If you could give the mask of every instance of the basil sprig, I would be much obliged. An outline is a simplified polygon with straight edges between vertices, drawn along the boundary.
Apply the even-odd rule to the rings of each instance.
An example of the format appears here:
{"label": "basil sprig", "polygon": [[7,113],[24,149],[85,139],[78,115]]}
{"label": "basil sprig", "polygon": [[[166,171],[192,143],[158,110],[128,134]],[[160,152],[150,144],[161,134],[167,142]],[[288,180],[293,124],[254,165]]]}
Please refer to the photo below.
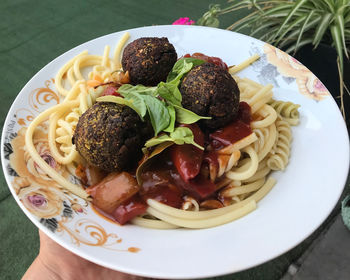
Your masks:
{"label": "basil sprig", "polygon": [[148,140],[145,144],[145,147],[149,148],[150,147],[158,145],[165,142],[174,142],[174,143],[179,145],[186,144],[191,144],[202,150],[204,150],[204,148],[196,143],[194,140],[194,136],[190,128],[186,127],[178,127],[174,129],[174,131],[169,134],[163,134],[157,137],[152,138]]}
{"label": "basil sprig", "polygon": [[[182,144],[186,143],[198,146],[194,141],[192,131],[188,128],[182,127],[175,128],[175,122],[186,124],[194,123],[201,119],[210,119],[210,117],[199,116],[193,112],[182,107],[182,96],[179,90],[179,85],[183,76],[189,72],[193,67],[203,63],[205,61],[189,57],[191,58],[182,58],[177,61],[168,75],[166,82],[160,82],[156,87],[148,87],[141,85],[134,86],[129,84],[124,84],[118,89],[118,93],[124,97],[110,96],[105,96],[97,98],[97,102],[112,102],[128,106],[138,113],[142,121],[147,113],[155,133],[155,138],[150,139],[147,143],[146,147],[153,146],[166,141],[171,141],[177,144]],[[166,132],[170,134],[163,134],[157,138],[157,135],[162,131]]]}

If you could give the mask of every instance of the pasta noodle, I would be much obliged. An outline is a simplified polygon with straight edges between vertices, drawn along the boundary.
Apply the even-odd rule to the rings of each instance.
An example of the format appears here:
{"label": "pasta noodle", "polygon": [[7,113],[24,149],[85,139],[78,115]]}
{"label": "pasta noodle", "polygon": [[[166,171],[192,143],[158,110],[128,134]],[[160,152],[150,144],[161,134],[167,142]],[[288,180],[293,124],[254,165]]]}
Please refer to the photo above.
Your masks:
{"label": "pasta noodle", "polygon": [[271,150],[270,155],[267,161],[267,165],[270,169],[275,170],[284,170],[289,160],[290,151],[290,147],[292,136],[290,126],[288,122],[279,118],[276,122],[277,130],[278,134],[275,145]]}
{"label": "pasta noodle", "polygon": [[160,220],[152,219],[141,217],[135,217],[131,222],[136,225],[149,228],[158,229],[171,229],[178,228],[178,226]]}
{"label": "pasta noodle", "polygon": [[[289,160],[292,136],[290,125],[296,125],[299,121],[298,105],[288,102],[278,101],[273,99],[272,85],[262,85],[247,78],[235,77],[241,94],[241,100],[249,104],[253,118],[250,125],[253,132],[249,135],[240,140],[217,151],[218,155],[218,167],[209,166],[210,178],[216,185],[223,200],[224,207],[215,206],[220,202],[211,199],[205,200],[200,203],[192,197],[186,195],[182,204],[182,209],[174,208],[152,199],[147,200],[148,209],[146,214],[134,218],[131,222],[136,225],[159,229],[170,229],[179,227],[196,228],[205,228],[220,225],[242,217],[255,209],[258,201],[262,199],[272,188],[277,181],[268,176],[272,170],[284,170]],[[42,159],[36,150],[33,140],[33,134],[38,125],[48,120],[49,124],[48,138],[49,146],[52,155],[57,162],[65,166],[70,173],[74,174],[76,167],[82,160],[72,141],[73,135],[80,116],[94,104],[103,91],[102,87],[94,88],[100,85],[111,81],[114,73],[118,74],[121,69],[120,57],[122,49],[129,37],[127,32],[119,41],[113,54],[113,59],[109,58],[110,47],[106,46],[102,56],[92,55],[85,51],[77,55],[65,64],[58,72],[55,78],[55,85],[58,93],[65,98],[60,104],[48,109],[37,116],[27,129],[25,138],[27,151],[40,168],[61,186],[74,194],[85,199],[90,199],[82,187],[72,183],[59,174]],[[232,76],[260,58],[257,54],[229,69]],[[202,210],[206,207],[218,208],[211,210]],[[86,77],[86,69],[90,70]]]}
{"label": "pasta noodle", "polygon": [[243,152],[247,153],[251,160],[242,166],[232,170],[228,171],[226,174],[227,177],[232,180],[243,180],[248,178],[254,175],[258,168],[258,155],[256,152],[253,147],[249,146],[249,147],[243,149]]}
{"label": "pasta noodle", "polygon": [[271,124],[268,128],[268,132],[267,136],[264,140],[264,145],[261,150],[258,151],[258,158],[259,162],[265,158],[271,150],[275,143],[277,136],[276,124]]}
{"label": "pasta noodle", "polygon": [[229,71],[231,75],[232,75],[242,70],[247,67],[254,62],[260,58],[260,56],[256,54],[255,54],[248,59],[241,63],[231,68],[230,69]]}
{"label": "pasta noodle", "polygon": [[232,187],[230,186],[223,191],[221,193],[223,197],[232,197],[234,196],[253,192],[259,189],[264,183],[265,179],[263,178],[250,183],[246,184],[239,187],[233,186]]}
{"label": "pasta noodle", "polygon": [[219,169],[216,175],[212,176],[211,177],[212,181],[213,181],[218,177],[220,177],[225,174],[224,173],[229,171],[237,164],[239,159],[240,159],[241,153],[239,150],[235,150],[230,154],[232,155],[219,155],[218,157]]}
{"label": "pasta noodle", "polygon": [[191,220],[189,221],[185,219],[181,218],[177,218],[163,213],[151,207],[148,208],[147,212],[151,214],[157,218],[167,222],[168,223],[181,227],[192,228],[207,228],[216,226],[230,222],[250,213],[252,211],[256,209],[256,203],[253,199],[244,205],[237,209],[215,217],[201,220]]}
{"label": "pasta noodle", "polygon": [[300,105],[292,103],[292,102],[279,101],[272,99],[267,103],[272,107],[273,107],[280,116],[291,125],[297,125],[299,122],[299,114],[298,109]]}
{"label": "pasta noodle", "polygon": [[193,198],[188,196],[185,196],[184,199],[184,201],[182,205],[182,209],[184,210],[188,210],[199,211],[199,205],[197,201]]}
{"label": "pasta noodle", "polygon": [[[77,60],[80,56],[84,56],[89,52],[85,51],[81,53],[73,58],[60,69],[56,75],[55,80],[55,86],[59,94],[60,94],[63,96],[64,96],[68,95],[69,91],[63,87],[62,81],[64,74],[67,74],[71,85],[72,86],[74,85],[75,79],[73,76],[72,69],[70,69],[73,65],[76,59]],[[67,73],[68,71],[68,75]]]}
{"label": "pasta noodle", "polygon": [[253,120],[251,123],[251,127],[254,128],[259,128],[266,127],[273,124],[277,118],[277,114],[275,110],[270,106],[265,104],[257,113],[257,116],[260,118],[257,120]]}

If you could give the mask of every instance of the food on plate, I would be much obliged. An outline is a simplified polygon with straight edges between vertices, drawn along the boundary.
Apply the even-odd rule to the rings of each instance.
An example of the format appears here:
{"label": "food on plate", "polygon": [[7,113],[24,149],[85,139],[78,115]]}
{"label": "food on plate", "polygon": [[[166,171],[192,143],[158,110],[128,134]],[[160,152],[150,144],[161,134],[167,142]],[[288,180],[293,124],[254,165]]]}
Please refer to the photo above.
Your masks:
{"label": "food on plate", "polygon": [[155,86],[160,82],[166,80],[168,74],[177,60],[177,54],[173,45],[169,42],[167,38],[148,37],[144,37],[135,40],[126,46],[123,52],[122,61],[123,70],[129,72],[131,84],[135,85],[140,84],[148,86]]}
{"label": "food on plate", "polygon": [[190,110],[199,115],[208,116],[212,118],[210,119],[201,121],[206,128],[215,129],[222,127],[233,121],[238,112],[239,104],[239,99],[240,93],[237,84],[228,71],[212,63],[207,62],[193,68],[183,79],[181,83],[180,90],[182,97],[182,103],[183,107]]}
{"label": "food on plate", "polygon": [[88,163],[106,171],[128,171],[136,166],[137,162],[141,159],[142,155],[141,149],[144,145],[147,139],[152,136],[152,129],[148,121],[142,122],[140,118],[136,112],[127,106],[123,106],[115,103],[109,103],[97,102],[81,115],[75,129],[73,140],[76,148],[79,153]]}
{"label": "food on plate", "polygon": [[135,178],[127,172],[111,172],[102,180],[96,184],[92,187],[87,189],[89,193],[94,199],[94,204],[100,209],[106,213],[112,214],[116,207],[130,198],[137,193],[140,189]]}
{"label": "food on plate", "polygon": [[[60,69],[55,80],[57,90],[65,97],[61,103],[43,112],[33,120],[26,133],[26,147],[33,160],[52,178],[69,191],[83,198],[90,200],[97,210],[121,224],[129,222],[142,226],[163,229],[180,227],[195,228],[207,228],[227,223],[243,216],[254,210],[258,201],[268,193],[277,181],[270,176],[271,170],[284,170],[289,162],[292,137],[291,126],[297,124],[299,117],[297,105],[287,102],[273,100],[272,85],[262,85],[251,80],[234,75],[260,57],[254,56],[233,67],[229,67],[220,58],[207,56],[201,53],[187,54],[178,59],[174,48],[166,38],[139,38],[125,47],[121,65],[119,60],[121,50],[128,38],[127,33],[122,38],[116,49],[113,60],[109,58],[109,46],[105,48],[104,56],[94,56],[84,52],[75,57]],[[81,185],[77,185],[65,179],[47,164],[36,151],[33,141],[33,134],[37,126],[49,118],[49,137],[50,151],[55,160],[80,178]],[[81,72],[87,65],[93,67],[87,77]]]}

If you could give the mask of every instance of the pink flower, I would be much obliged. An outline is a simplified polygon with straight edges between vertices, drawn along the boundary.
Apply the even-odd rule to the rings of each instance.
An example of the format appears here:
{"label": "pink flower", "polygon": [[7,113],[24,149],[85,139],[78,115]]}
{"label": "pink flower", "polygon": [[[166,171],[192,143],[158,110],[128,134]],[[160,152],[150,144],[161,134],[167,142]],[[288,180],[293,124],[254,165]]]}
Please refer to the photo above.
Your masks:
{"label": "pink flower", "polygon": [[182,17],[178,19],[171,24],[174,25],[192,25],[196,22],[192,20],[191,20],[187,17],[183,17],[182,19]]}
{"label": "pink flower", "polygon": [[43,205],[43,204],[47,203],[47,200],[43,196],[39,194],[34,194],[36,195],[31,195],[27,197],[28,201],[34,205],[32,206],[39,207]]}

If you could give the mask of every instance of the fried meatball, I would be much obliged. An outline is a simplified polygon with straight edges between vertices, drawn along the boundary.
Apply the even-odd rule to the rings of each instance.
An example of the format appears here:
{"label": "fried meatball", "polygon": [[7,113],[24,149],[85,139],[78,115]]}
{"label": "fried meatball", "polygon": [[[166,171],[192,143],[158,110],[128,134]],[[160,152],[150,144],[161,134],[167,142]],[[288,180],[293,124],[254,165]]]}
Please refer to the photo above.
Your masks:
{"label": "fried meatball", "polygon": [[155,86],[160,82],[166,80],[168,74],[177,60],[177,54],[173,45],[169,42],[167,38],[147,37],[140,38],[132,42],[125,47],[122,58],[122,62],[123,70],[129,72],[130,79],[130,83],[134,85],[141,84],[147,86]]}
{"label": "fried meatball", "polygon": [[98,102],[86,111],[80,118],[76,127],[73,139],[77,150],[88,163],[107,171],[127,171],[133,168],[141,158],[142,154],[141,150],[146,140],[152,136],[152,128],[148,122],[142,122],[138,114],[129,107],[113,103],[108,103]]}
{"label": "fried meatball", "polygon": [[200,125],[205,128],[211,130],[217,129],[226,125],[233,121],[238,112],[239,106],[240,92],[236,82],[229,73],[229,72],[211,63],[204,63],[192,69],[183,80],[180,86],[180,91],[182,95],[182,103],[183,107],[190,110],[199,115],[212,117],[212,119],[200,121]]}

